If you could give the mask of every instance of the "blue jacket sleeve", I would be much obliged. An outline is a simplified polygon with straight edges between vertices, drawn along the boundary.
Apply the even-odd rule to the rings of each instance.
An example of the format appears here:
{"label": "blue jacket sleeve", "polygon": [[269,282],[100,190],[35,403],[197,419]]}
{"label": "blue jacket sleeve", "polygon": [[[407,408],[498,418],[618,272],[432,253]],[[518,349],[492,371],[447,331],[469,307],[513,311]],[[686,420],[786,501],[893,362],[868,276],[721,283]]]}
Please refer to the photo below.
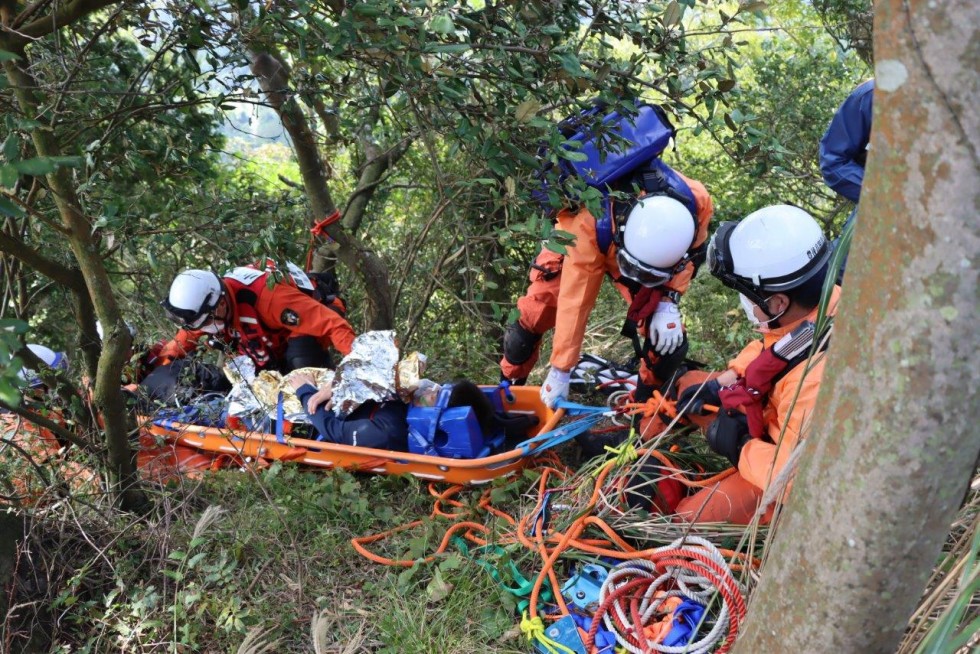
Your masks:
{"label": "blue jacket sleeve", "polygon": [[[339,444],[402,451],[407,451],[407,405],[399,400],[381,403],[367,402],[345,417],[341,417],[332,411],[327,411],[321,405],[314,414],[309,414],[310,420],[324,441]],[[297,390],[297,395],[305,408],[309,398],[317,391],[312,385],[304,385]]]}
{"label": "blue jacket sleeve", "polygon": [[[308,415],[312,423],[323,440],[336,443],[350,444],[344,442],[343,432],[344,420],[336,415],[333,411],[326,411],[322,405],[313,413]],[[305,411],[310,397],[318,390],[311,385],[306,384],[295,391]]]}
{"label": "blue jacket sleeve", "polygon": [[874,79],[862,84],[853,91],[838,109],[820,142],[820,167],[824,180],[831,189],[855,203],[859,201],[864,172],[866,153],[871,131]]}

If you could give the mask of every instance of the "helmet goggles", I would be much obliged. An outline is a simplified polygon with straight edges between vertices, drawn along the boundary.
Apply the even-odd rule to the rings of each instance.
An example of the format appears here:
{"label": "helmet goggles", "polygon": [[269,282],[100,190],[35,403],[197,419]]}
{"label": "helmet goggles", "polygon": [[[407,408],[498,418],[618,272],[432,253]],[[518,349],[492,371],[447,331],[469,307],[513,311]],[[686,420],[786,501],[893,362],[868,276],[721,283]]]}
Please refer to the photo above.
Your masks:
{"label": "helmet goggles", "polygon": [[738,223],[733,221],[726,221],[721,224],[709,243],[706,258],[710,273],[721,281],[723,285],[744,295],[766,312],[766,298],[761,294],[762,289],[745,278],[735,274],[729,243],[733,232]]}
{"label": "helmet goggles", "polygon": [[192,330],[196,330],[203,326],[211,317],[216,308],[221,296],[219,294],[213,297],[209,295],[203,300],[201,306],[197,309],[189,309],[177,307],[171,304],[168,297],[161,301],[161,305],[166,311],[170,320],[176,323],[185,329]]}
{"label": "helmet goggles", "polygon": [[661,269],[642,262],[630,253],[624,245],[617,250],[617,262],[622,276],[633,280],[646,287],[654,287],[662,285],[671,278],[673,271]]}

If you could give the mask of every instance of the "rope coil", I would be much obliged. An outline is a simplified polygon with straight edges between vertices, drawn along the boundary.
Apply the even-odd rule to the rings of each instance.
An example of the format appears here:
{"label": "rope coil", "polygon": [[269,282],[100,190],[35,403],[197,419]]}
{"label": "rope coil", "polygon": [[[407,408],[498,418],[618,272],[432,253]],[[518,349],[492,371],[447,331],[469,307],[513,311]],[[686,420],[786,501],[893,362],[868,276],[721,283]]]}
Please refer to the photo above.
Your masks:
{"label": "rope coil", "polygon": [[[633,654],[660,652],[667,654],[707,654],[728,634],[718,652],[727,652],[733,643],[746,611],[742,589],[734,578],[723,555],[708,541],[695,537],[688,537],[651,551],[648,559],[631,560],[620,564],[611,571],[600,589],[599,606],[586,642],[586,647],[591,647],[601,619],[606,628],[612,632],[620,645]],[[720,596],[722,604],[711,630],[700,639],[681,646],[664,645],[649,638],[646,633],[647,626],[657,621],[658,611],[667,599],[677,597],[693,600],[703,605],[709,604],[716,596]]]}
{"label": "rope coil", "polygon": [[[585,637],[586,651],[595,652],[595,636],[604,623],[626,653],[650,652],[704,654],[710,651],[727,652],[733,643],[746,613],[743,591],[731,571],[760,563],[749,555],[715,548],[709,541],[689,535],[662,547],[638,550],[597,515],[608,509],[609,492],[616,496],[620,485],[614,472],[635,464],[624,463],[635,456],[656,458],[671,477],[690,487],[705,487],[732,473],[734,469],[701,481],[689,480],[666,455],[654,449],[627,447],[616,453],[620,456],[603,464],[594,480],[590,475],[587,485],[568,485],[572,473],[551,456],[550,466],[538,462],[537,499],[533,509],[515,517],[493,506],[490,489],[485,489],[475,506],[456,499],[464,488],[457,485],[441,491],[431,484],[429,490],[435,500],[430,519],[442,519],[450,522],[437,548],[427,556],[408,559],[391,559],[367,550],[368,545],[381,543],[394,534],[426,525],[421,520],[376,534],[352,539],[353,546],[361,555],[379,564],[408,567],[421,562],[430,562],[445,553],[454,537],[477,546],[486,546],[491,539],[497,546],[519,544],[538,555],[541,563],[529,592],[527,614],[520,624],[525,635],[544,650],[556,654],[565,651],[562,644],[548,639],[540,612],[549,604],[549,617],[570,616],[570,610],[560,592],[547,599],[544,591],[561,589],[556,563],[569,550],[595,557],[608,557],[626,561],[611,572],[600,596],[600,606]],[[686,598],[706,606],[716,602],[709,634],[683,647],[664,646],[643,631],[648,622],[658,622],[657,612],[669,598]],[[504,527],[503,533],[496,533],[479,518],[494,516]],[[554,500],[561,493],[570,493],[558,504]],[[602,412],[586,416],[586,420],[603,416]]]}

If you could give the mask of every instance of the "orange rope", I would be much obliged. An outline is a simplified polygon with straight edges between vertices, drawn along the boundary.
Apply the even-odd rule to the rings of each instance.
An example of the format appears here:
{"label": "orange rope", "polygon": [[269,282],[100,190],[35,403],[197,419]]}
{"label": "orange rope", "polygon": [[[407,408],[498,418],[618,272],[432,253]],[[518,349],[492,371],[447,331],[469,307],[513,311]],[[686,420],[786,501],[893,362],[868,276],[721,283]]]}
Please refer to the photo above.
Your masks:
{"label": "orange rope", "polygon": [[[393,535],[426,524],[420,520],[372,535],[354,538],[350,541],[357,552],[373,562],[391,566],[410,567],[418,562],[431,562],[446,551],[453,536],[458,534],[470,542],[480,545],[487,544],[488,527],[472,520],[474,512],[484,512],[505,521],[513,530],[496,539],[500,545],[519,543],[540,556],[542,563],[533,584],[529,606],[530,619],[538,618],[538,603],[546,580],[551,584],[559,611],[557,617],[569,614],[560,592],[561,585],[554,567],[563,553],[573,549],[593,555],[623,560],[645,559],[659,561],[673,560],[674,550],[660,551],[656,548],[637,550],[618,534],[608,523],[593,514],[599,503],[607,480],[618,462],[610,459],[599,471],[588,499],[574,520],[562,531],[546,528],[544,510],[549,494],[573,490],[566,488],[548,490],[552,480],[565,481],[571,474],[566,468],[546,465],[539,468],[541,475],[537,483],[537,498],[534,509],[517,519],[492,505],[490,489],[481,494],[474,511],[455,498],[465,487],[456,485],[440,491],[430,484],[429,493],[436,499],[430,518],[442,518],[456,522],[449,526],[435,551],[421,559],[392,559],[371,552],[366,546],[384,540]],[[691,488],[702,488],[734,474],[735,470],[730,469],[704,480],[689,480],[666,455],[655,450],[638,450],[640,454],[648,454],[659,461],[672,476]],[[746,563],[754,568],[761,564],[758,559],[730,550],[718,550],[731,561],[730,567],[739,569]],[[602,533],[602,538],[582,538],[585,531],[590,528]]]}

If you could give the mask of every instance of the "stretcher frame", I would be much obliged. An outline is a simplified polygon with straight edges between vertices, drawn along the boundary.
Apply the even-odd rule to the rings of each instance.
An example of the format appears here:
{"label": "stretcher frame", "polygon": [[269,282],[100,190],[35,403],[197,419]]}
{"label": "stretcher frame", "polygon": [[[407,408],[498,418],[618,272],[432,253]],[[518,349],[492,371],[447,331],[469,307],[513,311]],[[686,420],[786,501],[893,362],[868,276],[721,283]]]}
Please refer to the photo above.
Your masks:
{"label": "stretcher frame", "polygon": [[485,484],[526,467],[538,452],[542,452],[555,444],[548,440],[533,441],[533,437],[546,434],[556,427],[565,414],[564,409],[554,411],[542,405],[538,386],[510,387],[512,398],[505,401],[507,412],[535,415],[540,423],[528,432],[530,443],[511,450],[476,459],[459,459],[336,444],[284,435],[202,426],[170,421],[147,422],[143,434],[158,438],[175,447],[233,457],[237,460],[255,459],[289,461],[323,469],[338,468],[353,471],[390,475],[409,474],[426,480],[469,485]]}

